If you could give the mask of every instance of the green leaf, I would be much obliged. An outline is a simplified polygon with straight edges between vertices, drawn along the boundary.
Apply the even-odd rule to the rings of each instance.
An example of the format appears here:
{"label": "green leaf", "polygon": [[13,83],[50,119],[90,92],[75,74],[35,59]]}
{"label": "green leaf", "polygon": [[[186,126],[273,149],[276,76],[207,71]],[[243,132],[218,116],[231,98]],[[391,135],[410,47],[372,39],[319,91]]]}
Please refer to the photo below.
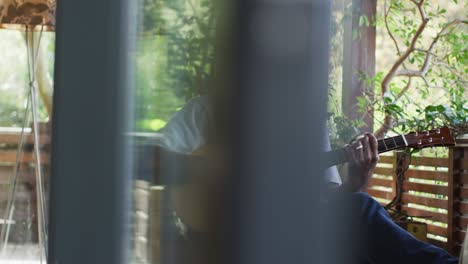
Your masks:
{"label": "green leaf", "polygon": [[436,108],[439,113],[444,113],[446,109],[447,108],[449,107],[442,105],[437,105]]}
{"label": "green leaf", "polygon": [[359,96],[358,98],[357,96],[358,106],[359,108],[363,108],[365,107],[367,102],[365,98],[361,96]]}
{"label": "green leaf", "polygon": [[384,103],[388,104],[393,102],[393,99],[388,95],[384,95],[383,99],[384,101]]}
{"label": "green leaf", "polygon": [[426,113],[431,112],[435,112],[437,111],[437,107],[432,105],[430,105],[426,107],[425,110]]}
{"label": "green leaf", "polygon": [[370,24],[369,21],[367,17],[368,16],[363,15],[359,17],[359,26],[361,26],[365,25],[367,28]]}

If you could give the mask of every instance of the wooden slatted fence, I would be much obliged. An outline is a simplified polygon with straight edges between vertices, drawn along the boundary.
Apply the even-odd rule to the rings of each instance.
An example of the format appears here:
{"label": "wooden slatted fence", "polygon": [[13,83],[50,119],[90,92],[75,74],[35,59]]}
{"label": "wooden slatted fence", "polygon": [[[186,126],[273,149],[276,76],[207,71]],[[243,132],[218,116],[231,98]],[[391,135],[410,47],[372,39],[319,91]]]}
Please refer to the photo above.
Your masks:
{"label": "wooden slatted fence", "polygon": [[394,163],[394,153],[389,153],[392,155],[388,155],[388,154],[380,156],[379,162],[374,172],[374,176],[369,181],[368,193],[378,200],[382,205],[384,205],[391,201],[395,195],[395,190]]}
{"label": "wooden slatted fence", "polygon": [[457,256],[463,242],[468,224],[468,137],[463,138],[457,138],[457,145],[449,149],[449,157],[428,157],[414,155],[410,157],[400,152],[395,152],[390,155],[381,156],[374,175],[369,182],[368,192],[384,206],[396,196],[396,188],[395,188],[397,171],[409,165],[403,176],[402,193],[400,202],[395,205],[394,209],[404,212],[413,218],[413,220],[426,223],[428,234],[427,241],[438,246],[445,248],[453,254]]}
{"label": "wooden slatted fence", "polygon": [[[13,215],[13,219],[14,223],[11,227],[9,238],[9,242],[18,243],[26,243],[37,242],[37,212],[36,189],[35,166],[35,157],[33,149],[34,140],[30,129],[25,129],[25,138],[22,157],[20,161],[18,184],[17,191],[15,197],[15,207]],[[20,128],[0,128],[0,224],[0,228],[5,221],[4,217],[7,204],[10,185],[10,181],[14,174],[17,152],[17,148],[20,141]],[[49,124],[40,124],[41,162],[47,186],[48,166],[50,158],[50,133]]]}

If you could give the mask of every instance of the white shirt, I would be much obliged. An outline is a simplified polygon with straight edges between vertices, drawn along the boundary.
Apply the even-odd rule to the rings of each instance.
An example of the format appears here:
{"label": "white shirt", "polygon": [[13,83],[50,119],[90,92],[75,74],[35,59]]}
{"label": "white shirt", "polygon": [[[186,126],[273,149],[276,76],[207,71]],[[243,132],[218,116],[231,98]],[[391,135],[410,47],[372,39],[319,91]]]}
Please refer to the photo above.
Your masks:
{"label": "white shirt", "polygon": [[[179,111],[173,115],[166,126],[160,131],[163,135],[163,137],[154,143],[168,150],[179,153],[190,154],[197,149],[207,144],[206,136],[212,127],[213,111],[208,96],[198,96],[193,98]],[[332,166],[325,171],[325,176],[326,182],[331,183],[341,184],[342,182],[337,169],[336,166]],[[327,151],[331,150],[330,141],[328,136],[328,132],[324,124],[325,134],[324,132],[325,137],[323,141],[323,150]]]}

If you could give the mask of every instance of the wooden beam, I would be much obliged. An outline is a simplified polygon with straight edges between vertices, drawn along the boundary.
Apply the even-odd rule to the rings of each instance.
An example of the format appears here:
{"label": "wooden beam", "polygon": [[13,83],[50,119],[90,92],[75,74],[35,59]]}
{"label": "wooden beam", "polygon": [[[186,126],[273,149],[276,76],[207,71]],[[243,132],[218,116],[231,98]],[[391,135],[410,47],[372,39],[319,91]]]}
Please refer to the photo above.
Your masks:
{"label": "wooden beam", "polygon": [[457,221],[456,227],[458,227],[462,229],[462,230],[466,230],[468,226],[468,217],[466,216],[458,216],[460,217],[456,217],[456,221]]}
{"label": "wooden beam", "polygon": [[460,214],[464,215],[468,214],[468,203],[466,202],[455,202],[454,205],[454,212],[456,213],[460,213]]}
{"label": "wooden beam", "polygon": [[406,212],[410,216],[422,218],[433,221],[445,223],[447,222],[447,215],[442,213],[424,210],[412,207],[409,207],[405,205],[402,206],[402,211]]}
{"label": "wooden beam", "polygon": [[392,198],[394,197],[392,193],[393,192],[389,192],[380,190],[372,189],[368,189],[367,193],[368,192],[371,196],[378,198],[382,198],[388,200],[394,199]]}
{"label": "wooden beam", "polygon": [[403,184],[403,187],[405,191],[409,191],[409,190],[434,194],[437,194],[447,196],[448,194],[448,190],[449,188],[447,186],[430,184],[426,184],[414,182],[408,182],[406,180]]}
{"label": "wooden beam", "polygon": [[379,160],[379,164],[393,164],[394,156],[395,155],[388,156],[390,155],[380,155]]}
{"label": "wooden beam", "polygon": [[369,181],[369,186],[381,186],[389,188],[392,188],[393,186],[393,181],[391,180],[376,178],[372,177]]}
{"label": "wooden beam", "polygon": [[405,179],[412,178],[430,180],[447,182],[448,180],[448,173],[446,172],[435,171],[419,170],[411,169],[405,172]]}
{"label": "wooden beam", "polygon": [[428,242],[433,245],[437,246],[441,248],[447,249],[447,243],[446,243],[442,241],[429,238],[428,237]]}
{"label": "wooden beam", "polygon": [[411,165],[418,166],[422,166],[441,167],[448,167],[449,165],[449,159],[447,158],[424,157],[419,157],[415,156],[417,157],[412,157]]}
{"label": "wooden beam", "polygon": [[411,203],[416,204],[422,205],[430,207],[440,208],[447,209],[448,205],[448,201],[443,199],[425,197],[423,196],[418,196],[406,193],[402,193],[402,202],[405,204]]}
{"label": "wooden beam", "polygon": [[[351,119],[358,119],[362,113],[358,113],[358,97],[363,96],[364,93],[372,99],[374,94],[373,90],[373,82],[367,82],[363,76],[367,78],[373,78],[375,74],[375,52],[376,30],[375,22],[376,14],[376,0],[352,0],[351,16],[345,16],[345,23],[343,53],[343,77],[342,100],[342,108],[344,113]],[[373,131],[373,123],[372,112],[364,117],[365,127],[361,130],[366,131]]]}
{"label": "wooden beam", "polygon": [[374,174],[377,174],[387,176],[393,176],[394,174],[394,169],[392,168],[386,168],[380,167],[376,167],[374,170]]}
{"label": "wooden beam", "polygon": [[[7,151],[0,150],[0,161],[5,163],[14,164],[16,161],[17,151],[15,150],[5,150]],[[21,163],[31,163],[35,162],[35,157],[33,152],[25,151],[22,156]],[[50,156],[48,153],[41,153],[41,164],[49,164]]]}
{"label": "wooden beam", "polygon": [[428,233],[444,237],[447,237],[447,229],[443,227],[429,224],[427,224],[427,229]]}
{"label": "wooden beam", "polygon": [[459,190],[459,197],[457,198],[464,199],[468,199],[468,188],[462,187]]}
{"label": "wooden beam", "polygon": [[[13,133],[8,132],[4,133],[0,133],[0,143],[9,144],[13,144],[17,145],[20,141],[20,134],[15,132]],[[50,136],[48,135],[43,135],[43,134],[39,136],[39,139],[40,145],[50,144]],[[27,132],[24,136],[24,143],[27,144],[34,144],[34,139],[31,133]]]}

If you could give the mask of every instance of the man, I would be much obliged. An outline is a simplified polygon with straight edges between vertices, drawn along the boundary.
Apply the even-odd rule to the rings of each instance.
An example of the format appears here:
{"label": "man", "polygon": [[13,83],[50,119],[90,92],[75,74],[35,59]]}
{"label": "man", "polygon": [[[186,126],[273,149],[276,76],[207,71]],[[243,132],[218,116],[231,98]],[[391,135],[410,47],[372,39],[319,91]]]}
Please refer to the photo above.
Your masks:
{"label": "man", "polygon": [[392,221],[385,209],[374,199],[366,193],[366,186],[378,161],[377,140],[374,135],[367,133],[346,148],[348,154],[351,158],[350,164],[351,170],[350,180],[346,183],[338,188],[342,192],[348,193],[353,202],[354,208],[359,211],[355,215],[357,218],[357,228],[363,232],[363,246],[358,249],[359,258],[365,263],[458,263],[457,258],[451,256],[444,250],[433,245],[420,241]]}
{"label": "man", "polygon": [[[349,158],[349,168],[350,174],[346,183],[342,184],[336,167],[328,168],[325,172],[326,181],[329,186],[336,186],[329,191],[329,203],[340,203],[341,199],[351,199],[353,214],[343,214],[351,223],[352,230],[359,230],[359,233],[347,233],[356,243],[355,254],[350,257],[361,263],[381,263],[385,264],[408,263],[457,263],[458,259],[449,255],[446,251],[433,245],[418,240],[405,230],[395,224],[382,206],[366,192],[367,184],[378,161],[377,139],[370,133],[364,133],[352,143],[344,148]],[[153,143],[170,151],[189,155],[209,145],[209,136],[212,126],[213,113],[207,96],[199,96],[189,101],[186,106],[172,117],[166,127],[162,129],[163,138]],[[175,210],[183,222],[188,223],[189,228],[201,232],[206,232],[211,225],[209,219],[213,217],[212,213],[216,210],[209,198],[212,191],[218,187],[213,182],[219,183],[219,179],[213,176],[199,177],[204,184],[199,184],[201,180],[190,180],[185,184],[173,188],[171,195]],[[330,150],[328,136],[324,141],[324,151]],[[340,217],[338,212],[328,217]],[[349,263],[355,262],[351,259]]]}

